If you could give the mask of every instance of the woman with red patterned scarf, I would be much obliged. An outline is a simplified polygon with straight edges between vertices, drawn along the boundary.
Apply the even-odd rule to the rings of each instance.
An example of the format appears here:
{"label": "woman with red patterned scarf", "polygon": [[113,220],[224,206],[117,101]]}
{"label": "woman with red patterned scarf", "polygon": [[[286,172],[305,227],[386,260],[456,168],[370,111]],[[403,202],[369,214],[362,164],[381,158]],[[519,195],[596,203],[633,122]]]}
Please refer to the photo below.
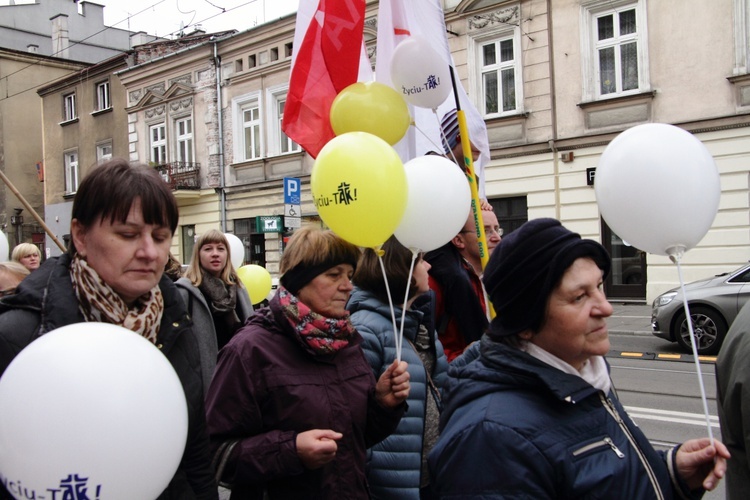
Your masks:
{"label": "woman with red patterned scarf", "polygon": [[362,339],[350,323],[346,305],[353,288],[351,281],[360,253],[359,249],[329,231],[305,228],[295,231],[282,257],[280,287],[268,307],[258,310],[221,351],[207,399],[209,433],[216,452],[215,461],[222,484],[231,485],[233,499],[279,498],[290,499],[369,499],[365,470],[366,449],[383,440],[395,430],[405,410],[409,387],[409,376],[405,362],[395,362],[376,380],[361,348]]}

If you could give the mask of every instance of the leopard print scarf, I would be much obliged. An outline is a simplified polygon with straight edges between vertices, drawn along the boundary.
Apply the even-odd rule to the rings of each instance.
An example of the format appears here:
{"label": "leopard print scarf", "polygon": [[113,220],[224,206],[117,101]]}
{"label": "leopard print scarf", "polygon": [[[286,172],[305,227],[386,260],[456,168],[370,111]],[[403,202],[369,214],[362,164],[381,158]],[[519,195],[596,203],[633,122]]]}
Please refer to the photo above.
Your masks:
{"label": "leopard print scarf", "polygon": [[79,303],[79,308],[85,319],[90,322],[104,322],[124,327],[139,334],[155,344],[158,335],[164,307],[163,297],[160,289],[156,286],[144,295],[143,294],[131,309],[116,292],[107,284],[103,281],[96,271],[87,264],[86,260],[77,255],[73,259],[70,270],[72,283]]}

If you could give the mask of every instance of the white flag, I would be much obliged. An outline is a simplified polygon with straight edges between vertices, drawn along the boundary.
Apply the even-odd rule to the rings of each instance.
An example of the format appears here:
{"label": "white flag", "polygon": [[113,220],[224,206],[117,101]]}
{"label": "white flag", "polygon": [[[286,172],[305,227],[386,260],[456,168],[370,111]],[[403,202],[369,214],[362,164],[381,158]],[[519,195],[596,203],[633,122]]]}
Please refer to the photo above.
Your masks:
{"label": "white flag", "polygon": [[[413,35],[419,35],[431,41],[433,47],[454,70],[461,109],[465,112],[471,142],[480,152],[480,157],[474,164],[475,174],[478,179],[478,188],[481,199],[485,197],[483,168],[490,160],[486,125],[482,117],[468,97],[455,71],[455,66],[448,44],[443,10],[438,0],[379,0],[376,64],[376,80],[381,83],[393,86],[391,75],[391,62],[394,50],[399,43]],[[448,98],[434,111],[429,109],[410,106],[410,113],[416,125],[410,128],[404,139],[395,146],[404,162],[432,151],[443,152],[442,140],[440,130],[440,121],[446,113],[456,108],[455,98],[452,91]]]}

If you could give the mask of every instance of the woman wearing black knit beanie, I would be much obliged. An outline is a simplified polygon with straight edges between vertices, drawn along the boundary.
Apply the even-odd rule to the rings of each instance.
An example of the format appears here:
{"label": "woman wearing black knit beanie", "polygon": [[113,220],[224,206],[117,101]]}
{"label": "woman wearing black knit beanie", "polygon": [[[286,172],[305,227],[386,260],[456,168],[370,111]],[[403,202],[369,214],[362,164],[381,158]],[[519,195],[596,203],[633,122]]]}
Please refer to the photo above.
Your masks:
{"label": "woman wearing black knit beanie", "polygon": [[438,497],[465,498],[692,498],[715,488],[726,471],[727,448],[717,440],[712,447],[708,438],[690,440],[666,452],[656,451],[628,416],[611,387],[608,365],[603,356],[610,350],[606,320],[613,311],[601,288],[610,268],[610,257],[600,243],[582,238],[553,219],[537,219],[528,222],[504,238],[491,257],[482,279],[497,314],[472,356],[452,367],[441,420],[441,436],[428,460]]}
{"label": "woman wearing black knit beanie", "polygon": [[281,285],[267,307],[257,310],[221,351],[206,399],[207,427],[215,453],[216,472],[221,482],[232,485],[232,499],[332,500],[337,499],[370,500],[366,472],[367,449],[389,436],[397,427],[406,410],[410,386],[407,362],[394,360],[376,379],[361,347],[363,339],[352,325],[346,305],[353,288],[351,280],[360,256],[360,249],[330,231],[307,227],[294,231],[280,262]]}

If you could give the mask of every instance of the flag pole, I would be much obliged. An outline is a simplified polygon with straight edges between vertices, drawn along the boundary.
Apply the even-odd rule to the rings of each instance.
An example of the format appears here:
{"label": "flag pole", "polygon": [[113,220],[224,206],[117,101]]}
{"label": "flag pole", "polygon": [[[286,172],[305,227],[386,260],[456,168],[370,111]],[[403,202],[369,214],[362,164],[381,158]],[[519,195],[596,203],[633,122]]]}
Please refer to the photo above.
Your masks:
{"label": "flag pole", "polygon": [[453,67],[451,66],[450,71],[456,105],[460,139],[463,151],[463,159],[465,166],[465,172],[470,185],[472,200],[472,211],[478,236],[479,249],[479,253],[481,261],[482,269],[486,268],[489,258],[489,254],[481,209],[477,179],[475,175],[471,145],[465,113],[461,108]]}
{"label": "flag pole", "polygon": [[[466,121],[465,113],[461,108],[454,70],[453,66],[449,66],[454,96],[456,103],[457,117],[465,167],[465,172],[470,186],[472,199],[471,203],[475,226],[478,237],[479,255],[483,271],[485,269],[489,260],[489,253],[481,210],[478,186],[478,181],[475,174],[474,168],[472,151],[468,128]],[[495,312],[491,302],[487,300],[487,307],[490,314],[490,319],[495,318]]]}

